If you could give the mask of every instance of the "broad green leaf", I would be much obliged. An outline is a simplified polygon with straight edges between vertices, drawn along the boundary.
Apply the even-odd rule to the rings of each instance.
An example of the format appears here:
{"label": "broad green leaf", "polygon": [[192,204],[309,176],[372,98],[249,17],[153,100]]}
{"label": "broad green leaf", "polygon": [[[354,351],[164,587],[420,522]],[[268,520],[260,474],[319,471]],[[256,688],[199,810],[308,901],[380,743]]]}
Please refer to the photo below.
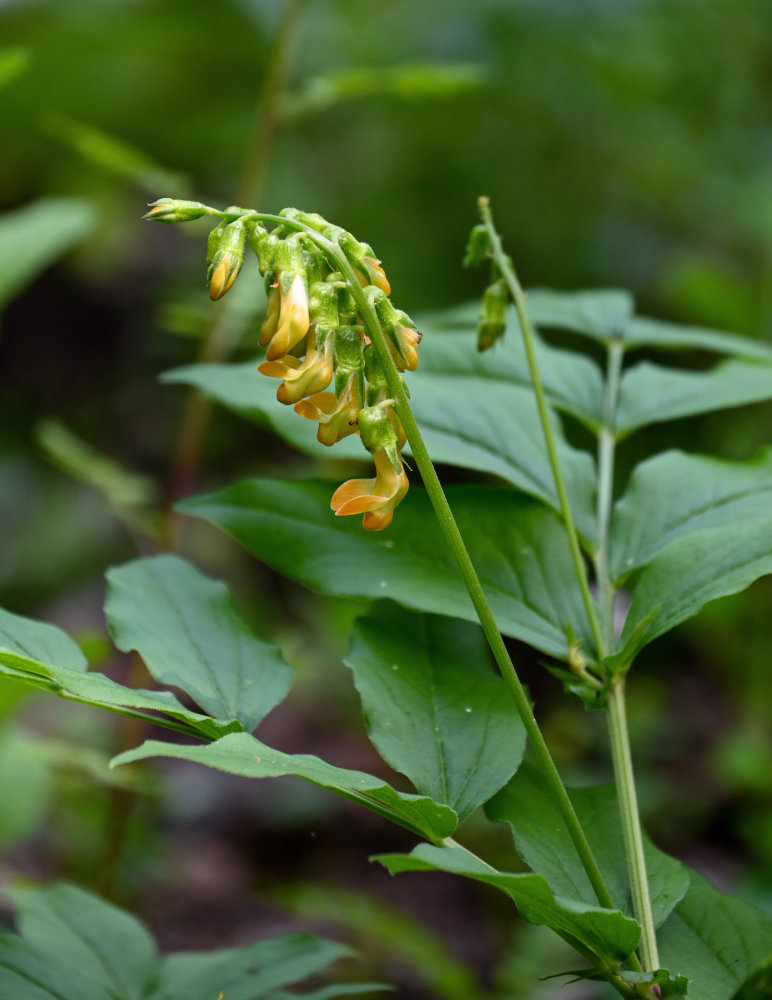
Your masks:
{"label": "broad green leaf", "polygon": [[47,950],[43,944],[37,946],[13,934],[0,932],[0,996],[15,1000],[82,1000],[86,997],[91,1000],[123,1000],[122,995],[117,994],[108,986],[94,977],[94,971],[90,968],[73,968],[66,954],[57,952],[56,947]]}
{"label": "broad green leaf", "polygon": [[311,933],[296,933],[257,942],[241,947],[205,952],[184,952],[169,955],[162,960],[159,982],[147,1000],[189,1000],[200,997],[204,1000],[215,1000],[222,993],[227,1000],[251,1000],[303,980],[322,971],[333,962],[353,954],[349,948],[320,938]]}
{"label": "broad green leaf", "polygon": [[[153,942],[143,925],[128,913],[72,885],[58,884],[40,888],[7,891],[19,911],[19,934],[0,933],[0,996],[12,1000],[214,1000],[224,993],[229,1000],[276,1000],[297,995],[280,991],[318,974],[332,963],[352,955],[351,949],[307,933],[294,933],[251,943],[246,946],[207,952],[183,952],[159,959]],[[302,996],[315,996],[318,1000],[386,988],[372,983],[323,986]]]}
{"label": "broad green leaf", "polygon": [[633,314],[634,302],[631,295],[624,290],[606,289],[565,293],[547,289],[534,289],[527,292],[526,307],[531,322],[540,327],[564,329],[589,336],[604,343],[612,338],[623,336]]}
{"label": "broad green leaf", "polygon": [[[400,505],[391,526],[383,532],[364,532],[359,518],[335,517],[328,508],[333,486],[320,483],[291,483],[255,478],[235,484],[218,493],[186,499],[178,506],[182,512],[203,517],[230,533],[264,562],[313,589],[340,596],[390,598],[415,609],[477,621],[475,612],[424,491],[414,486]],[[561,659],[567,656],[566,628],[570,625],[576,636],[590,637],[576,585],[565,532],[558,517],[538,503],[510,490],[479,486],[448,488],[449,501],[502,631]]]}
{"label": "broad green leaf", "polygon": [[[657,934],[662,964],[673,970],[690,978],[689,996],[701,1000],[732,1000],[748,978],[769,962],[772,951],[772,919],[749,904],[718,891],[699,873],[692,871],[690,888],[685,897]],[[751,994],[746,1000],[764,1000],[768,993]]]}
{"label": "broad green leaf", "polygon": [[[434,463],[451,465],[494,475],[560,509],[528,371],[523,344],[514,324],[514,309],[510,315],[510,335],[497,349],[479,354],[474,346],[477,305],[433,315],[420,322],[423,332],[419,369],[407,376],[413,410]],[[352,436],[336,444],[334,453],[316,441],[316,424],[295,414],[292,408],[276,403],[276,381],[257,374],[254,362],[243,365],[195,365],[165,373],[165,382],[190,384],[242,415],[272,429],[294,447],[315,457],[347,457],[367,459],[359,440]],[[600,421],[601,377],[596,363],[576,353],[552,348],[537,339],[536,354],[545,388],[552,403],[595,429]],[[557,449],[578,529],[588,540],[594,538],[594,464],[590,456],[567,445],[557,418],[552,418]]]}
{"label": "broad green leaf", "polygon": [[394,874],[409,871],[439,870],[464,876],[496,887],[513,899],[523,917],[530,922],[550,927],[585,954],[590,953],[605,962],[620,962],[637,947],[640,935],[638,924],[618,911],[604,909],[575,900],[555,896],[544,878],[539,874],[499,872],[462,847],[441,848],[421,843],[409,855],[389,854],[375,857]]}
{"label": "broad green leaf", "polygon": [[78,645],[65,632],[53,625],[17,615],[0,608],[0,656],[5,652],[16,654],[24,658],[45,664],[62,666],[74,671],[86,671],[88,666],[86,658]]}
{"label": "broad green leaf", "polygon": [[120,138],[106,131],[57,113],[49,113],[42,123],[50,135],[102,170],[133,182],[142,190],[155,197],[159,191],[170,190],[183,194],[190,188],[189,182],[183,175],[169,170],[160,165],[145,153]]}
{"label": "broad green leaf", "polygon": [[[653,639],[698,613],[704,605],[718,598],[742,591],[758,578],[772,572],[772,509],[765,517],[707,529],[676,539],[655,556],[642,572],[635,586],[632,603],[617,648],[628,647],[627,652],[630,657]],[[635,643],[627,643],[644,620],[650,617],[648,624],[640,630]]]}
{"label": "broad green leaf", "polygon": [[80,997],[91,995],[85,987],[89,979],[106,988],[110,995],[125,1000],[143,1000],[152,981],[157,959],[154,943],[141,923],[126,912],[74,886],[61,884],[41,889],[23,889],[5,890],[18,910],[19,932],[26,942],[55,955],[68,970],[67,981],[83,976]]}
{"label": "broad green leaf", "polygon": [[677,350],[692,349],[699,349],[741,357],[768,361],[772,361],[772,345],[765,342],[729,333],[704,328],[674,324],[646,317],[636,316],[630,321],[625,330],[625,342],[628,348],[653,347]]}
{"label": "broad green leaf", "polygon": [[757,402],[772,398],[772,353],[766,363],[738,360],[723,361],[707,372],[683,371],[643,362],[627,370],[622,376],[616,424],[617,438],[624,438],[637,429],[647,425]]}
{"label": "broad green leaf", "polygon": [[452,618],[414,614],[390,602],[378,602],[369,614],[356,621],[346,662],[353,670],[370,738],[386,762],[409,778],[418,792],[453,808],[461,821],[499,789],[517,769],[525,748],[525,733],[503,682],[493,667],[488,646],[479,627]]}
{"label": "broad green leaf", "polygon": [[[214,739],[239,725],[230,719],[219,722],[185,708],[171,692],[134,690],[123,686],[100,673],[87,671],[86,659],[77,644],[65,633],[56,627],[12,614],[0,609],[0,675],[27,685],[49,691],[67,699],[128,714],[158,712],[179,724],[173,727]],[[168,724],[159,717],[159,724]],[[151,721],[153,716],[145,715]]]}
{"label": "broad green leaf", "polygon": [[450,809],[419,795],[400,793],[381,780],[363,772],[338,768],[314,756],[306,755],[288,755],[265,745],[247,733],[234,733],[206,746],[182,746],[147,740],[142,746],[119,755],[113,762],[113,766],[151,757],[164,756],[194,761],[226,772],[254,778],[269,778],[292,775],[327,789],[364,807],[432,841],[438,841],[450,835],[457,825],[456,814]]}
{"label": "broad green leaf", "polygon": [[0,311],[32,281],[62,255],[90,234],[97,222],[96,212],[90,201],[74,198],[50,198],[39,200],[19,209],[0,215]]}
{"label": "broad green leaf", "polygon": [[[149,691],[128,688],[97,672],[84,672],[44,664],[0,649],[0,675],[27,685],[51,692],[65,699],[129,715],[140,715],[150,721],[209,739],[214,739],[239,727],[239,723],[232,720],[215,720],[185,708],[171,692],[158,690]],[[146,713],[160,713],[159,718]]]}
{"label": "broad green leaf", "polygon": [[664,452],[638,465],[622,498],[617,502],[612,526],[611,557],[612,574],[617,581],[648,562],[672,541],[703,529],[722,527],[731,531],[735,524],[764,520],[772,509],[772,449],[766,449],[747,462],[733,462],[675,451]]}
{"label": "broad green leaf", "polygon": [[256,638],[236,612],[226,585],[211,580],[177,556],[161,555],[136,560],[108,571],[108,596],[105,609],[110,629],[117,646],[124,651],[137,649],[153,677],[161,683],[177,687],[189,694],[206,713],[219,720],[236,720],[250,732],[287,693],[292,683],[292,670],[282,658],[279,649]]}
{"label": "broad green leaf", "polygon": [[[540,773],[528,765],[523,765],[515,776],[485,807],[490,820],[507,822],[511,827],[518,851],[529,867],[545,878],[554,893],[592,904],[596,898],[566,828]],[[570,789],[571,799],[614,902],[625,915],[633,916],[616,793],[613,785]],[[689,886],[689,874],[679,862],[660,851],[646,839],[645,852],[655,926],[659,926],[684,896]]]}

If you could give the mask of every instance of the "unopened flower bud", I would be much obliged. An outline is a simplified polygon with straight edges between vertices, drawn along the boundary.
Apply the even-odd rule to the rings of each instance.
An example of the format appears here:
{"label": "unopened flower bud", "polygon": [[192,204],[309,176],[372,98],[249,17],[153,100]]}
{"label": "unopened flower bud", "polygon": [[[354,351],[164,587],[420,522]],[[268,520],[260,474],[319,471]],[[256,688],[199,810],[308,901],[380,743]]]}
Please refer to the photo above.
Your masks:
{"label": "unopened flower bud", "polygon": [[481,352],[490,348],[504,334],[506,327],[506,311],[510,296],[506,283],[502,278],[487,287],[483,296],[477,330],[477,349]]}
{"label": "unopened flower bud", "polygon": [[276,246],[279,242],[278,237],[268,232],[261,224],[257,223],[247,228],[247,243],[257,257],[259,272],[265,276],[269,275],[274,271]]}
{"label": "unopened flower bud", "polygon": [[206,206],[199,202],[167,198],[162,198],[148,206],[150,210],[143,218],[169,224],[194,220],[209,214],[209,210]]}
{"label": "unopened flower bud", "polygon": [[208,268],[207,277],[210,299],[216,300],[222,297],[232,286],[243,263],[244,247],[246,232],[246,223],[242,217],[230,223],[223,221],[210,233],[208,245]]}
{"label": "unopened flower bud", "polygon": [[490,235],[486,226],[482,224],[478,224],[471,230],[466,248],[466,252],[463,262],[463,267],[469,267],[481,264],[488,256],[490,249]]}

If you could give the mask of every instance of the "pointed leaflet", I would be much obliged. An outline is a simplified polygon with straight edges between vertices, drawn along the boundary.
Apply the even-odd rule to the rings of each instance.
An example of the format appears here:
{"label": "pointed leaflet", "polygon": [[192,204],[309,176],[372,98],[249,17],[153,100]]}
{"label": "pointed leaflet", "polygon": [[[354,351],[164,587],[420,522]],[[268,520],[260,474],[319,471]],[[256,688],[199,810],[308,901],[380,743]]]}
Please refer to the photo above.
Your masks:
{"label": "pointed leaflet", "polygon": [[234,608],[226,586],[208,578],[178,557],[163,555],[136,560],[108,571],[108,597],[105,608],[111,632],[120,650],[137,649],[152,675],[161,683],[176,686],[188,693],[207,713],[220,720],[237,720],[250,732],[272,708],[282,700],[291,686],[291,671],[278,650],[253,636]]}
{"label": "pointed leaflet", "polygon": [[[507,822],[511,826],[518,851],[528,866],[546,879],[555,894],[594,903],[596,898],[565,826],[540,773],[525,764],[513,778],[486,806],[486,812],[491,820]],[[571,799],[614,902],[626,914],[632,916],[632,904],[629,894],[627,869],[619,823],[619,809],[614,785],[569,790]],[[647,840],[644,845],[655,926],[659,926],[683,897],[689,886],[689,875],[680,863],[657,849]]]}
{"label": "pointed leaflet", "polygon": [[627,349],[648,346],[670,349],[701,349],[741,357],[772,361],[772,345],[735,334],[698,327],[678,325],[646,317],[637,316],[632,318],[625,330],[625,341]]}
{"label": "pointed leaflet", "polygon": [[333,962],[352,955],[350,948],[320,938],[311,933],[296,933],[253,943],[243,947],[224,949],[208,952],[185,952],[168,955],[162,960],[159,981],[148,1000],[188,1000],[198,997],[214,1000],[222,993],[227,1000],[253,1000],[257,997],[264,997],[272,991],[300,982],[322,971]]}
{"label": "pointed leaflet", "polygon": [[[772,919],[749,904],[715,890],[705,878],[693,870],[689,892],[657,934],[662,964],[674,971],[691,978],[689,996],[703,1000],[732,1000],[747,979],[767,964],[772,954]],[[761,1000],[766,994],[751,994],[746,1000]]]}
{"label": "pointed leaflet", "polygon": [[292,775],[318,785],[359,804],[427,839],[438,841],[450,835],[458,824],[455,813],[445,806],[437,804],[425,797],[398,792],[381,780],[365,773],[336,767],[314,756],[306,755],[288,755],[265,745],[245,732],[229,735],[207,746],[182,746],[150,741],[115,758],[112,764],[116,765],[150,757],[161,756],[190,760],[231,773],[254,778],[268,778]]}
{"label": "pointed leaflet", "polygon": [[632,601],[617,648],[625,648],[629,658],[658,636],[695,615],[710,601],[742,591],[758,578],[772,572],[772,509],[766,517],[703,530],[675,540],[658,553],[642,572],[634,588]]}
{"label": "pointed leaflet", "polygon": [[733,360],[722,362],[709,371],[700,372],[678,370],[645,362],[628,369],[622,376],[616,422],[617,439],[624,438],[639,428],[652,424],[766,400],[772,398],[772,357],[766,362]]}
{"label": "pointed leaflet", "polygon": [[[31,946],[48,954],[40,956],[39,970],[47,979],[46,966],[49,957],[62,967],[62,980],[50,994],[53,999],[62,993],[68,1000],[90,996],[115,996],[125,1000],[143,1000],[152,981],[157,959],[154,943],[143,926],[128,913],[74,886],[61,884],[41,889],[5,890],[19,911],[19,930],[27,948]],[[34,951],[19,950],[17,942],[9,941],[13,935],[1,935],[2,944],[28,961],[35,955]],[[0,986],[9,969],[0,961]],[[92,995],[88,986],[89,980],[98,987],[98,992]],[[3,996],[19,996],[4,990]],[[73,983],[79,990],[70,989]]]}
{"label": "pointed leaflet", "polygon": [[410,613],[390,602],[378,602],[369,614],[356,621],[346,662],[353,671],[362,702],[369,735],[384,760],[411,780],[417,791],[453,808],[461,822],[501,787],[518,768],[525,746],[525,733],[504,684],[492,664],[488,646],[478,626],[448,618]]}
{"label": "pointed leaflet", "polygon": [[638,465],[632,475],[626,492],[616,505],[612,528],[611,563],[613,578],[618,581],[648,562],[671,541],[708,528],[717,527],[731,528],[735,523],[764,520],[772,508],[772,449],[766,449],[747,462],[733,462],[675,451],[664,452]]}
{"label": "pointed leaflet", "polygon": [[86,671],[88,661],[79,646],[63,631],[55,626],[17,615],[0,608],[0,656],[6,651],[26,659],[44,664],[56,665],[79,671]]}
{"label": "pointed leaflet", "polygon": [[550,927],[586,955],[590,953],[603,964],[620,962],[636,948],[640,935],[639,925],[618,911],[606,910],[570,899],[554,896],[545,879],[537,874],[499,872],[462,847],[441,848],[421,843],[409,855],[389,854],[375,857],[394,874],[409,871],[439,870],[468,877],[499,888],[513,899],[524,918],[532,923]]}
{"label": "pointed leaflet", "polygon": [[[412,486],[389,528],[382,532],[363,532],[359,518],[335,517],[329,509],[332,486],[318,483],[291,483],[253,478],[214,494],[191,498],[178,505],[181,511],[205,518],[230,533],[258,557],[281,572],[320,592],[356,597],[390,597],[419,610],[476,620],[475,612],[424,491]],[[570,624],[576,636],[590,635],[576,585],[565,532],[558,517],[538,503],[510,490],[480,486],[448,488],[448,498],[501,630],[561,659],[567,656],[566,627]]]}
{"label": "pointed leaflet", "polygon": [[[20,913],[20,934],[0,933],[0,996],[17,1000],[191,1000],[192,996],[213,1000],[223,991],[232,1000],[282,996],[275,991],[322,972],[329,964],[353,953],[348,948],[307,933],[288,934],[239,947],[207,952],[184,952],[158,959],[154,943],[145,929],[132,915],[72,885],[58,884],[42,888],[7,891]],[[359,990],[367,992],[379,988],[376,984],[349,984],[322,987],[317,996],[330,998]]]}
{"label": "pointed leaflet", "polygon": [[[176,721],[175,728],[215,740],[238,724],[231,721],[218,722],[184,707],[171,692],[137,690],[125,687],[100,673],[87,671],[85,658],[76,643],[62,631],[51,625],[14,615],[0,609],[0,675],[27,685],[52,692],[63,698],[131,715],[141,714],[149,720],[165,725],[164,717]],[[162,713],[156,721],[150,713]]]}

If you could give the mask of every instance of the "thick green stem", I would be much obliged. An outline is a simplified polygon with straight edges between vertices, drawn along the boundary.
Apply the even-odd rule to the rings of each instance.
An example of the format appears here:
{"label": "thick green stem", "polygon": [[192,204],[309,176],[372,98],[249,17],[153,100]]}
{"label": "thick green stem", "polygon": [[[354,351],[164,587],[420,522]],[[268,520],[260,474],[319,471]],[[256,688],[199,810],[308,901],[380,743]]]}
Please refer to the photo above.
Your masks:
{"label": "thick green stem", "polygon": [[510,291],[518,314],[530,373],[550,464],[554,478],[560,511],[566,528],[571,554],[580,588],[582,598],[599,660],[603,657],[605,650],[603,638],[589,584],[586,566],[583,558],[558,456],[548,407],[535,355],[534,337],[525,302],[525,296],[510,259],[504,254],[498,234],[494,226],[488,200],[481,197],[479,204],[482,217],[490,237],[493,257]]}
{"label": "thick green stem", "polygon": [[656,971],[659,967],[659,961],[646,868],[640,819],[636,795],[626,716],[624,679],[620,679],[612,686],[607,703],[607,715],[616,785],[618,794],[624,846],[634,912],[642,930],[639,952],[643,971]]}
{"label": "thick green stem", "polygon": [[[640,820],[626,718],[624,675],[611,688],[606,705],[607,719],[628,874],[635,917],[643,928],[639,951],[644,971],[655,971],[659,965]],[[616,643],[614,615],[616,593],[609,562],[616,433],[616,413],[624,349],[622,339],[617,337],[609,342],[603,404],[603,418],[598,437],[598,488],[597,507],[598,541],[595,557],[603,630],[608,649],[613,649]]]}

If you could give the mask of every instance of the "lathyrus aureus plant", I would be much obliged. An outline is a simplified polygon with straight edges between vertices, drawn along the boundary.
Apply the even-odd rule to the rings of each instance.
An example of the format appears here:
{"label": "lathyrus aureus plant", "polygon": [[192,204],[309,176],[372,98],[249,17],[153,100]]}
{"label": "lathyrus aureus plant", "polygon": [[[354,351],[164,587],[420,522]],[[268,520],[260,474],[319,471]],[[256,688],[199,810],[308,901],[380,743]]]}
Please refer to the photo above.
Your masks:
{"label": "lathyrus aureus plant", "polygon": [[[278,402],[293,406],[299,415],[318,422],[317,440],[329,447],[349,435],[359,434],[365,448],[374,456],[376,478],[348,480],[334,494],[330,505],[337,515],[363,514],[363,526],[369,530],[382,530],[390,524],[395,508],[409,489],[401,453],[406,437],[389,390],[388,359],[381,354],[384,345],[371,342],[373,315],[384,335],[388,356],[399,373],[418,367],[417,346],[422,336],[408,315],[391,304],[389,282],[372,248],[318,215],[287,208],[274,218],[232,206],[221,213],[196,202],[161,199],[152,205],[146,218],[168,223],[187,221],[207,215],[219,215],[222,219],[209,235],[207,280],[211,299],[218,300],[231,288],[242,267],[246,250],[253,251],[267,290],[267,312],[258,340],[266,350],[266,360],[259,365],[259,372],[282,380],[277,391]],[[361,314],[370,312],[369,327]]]}

